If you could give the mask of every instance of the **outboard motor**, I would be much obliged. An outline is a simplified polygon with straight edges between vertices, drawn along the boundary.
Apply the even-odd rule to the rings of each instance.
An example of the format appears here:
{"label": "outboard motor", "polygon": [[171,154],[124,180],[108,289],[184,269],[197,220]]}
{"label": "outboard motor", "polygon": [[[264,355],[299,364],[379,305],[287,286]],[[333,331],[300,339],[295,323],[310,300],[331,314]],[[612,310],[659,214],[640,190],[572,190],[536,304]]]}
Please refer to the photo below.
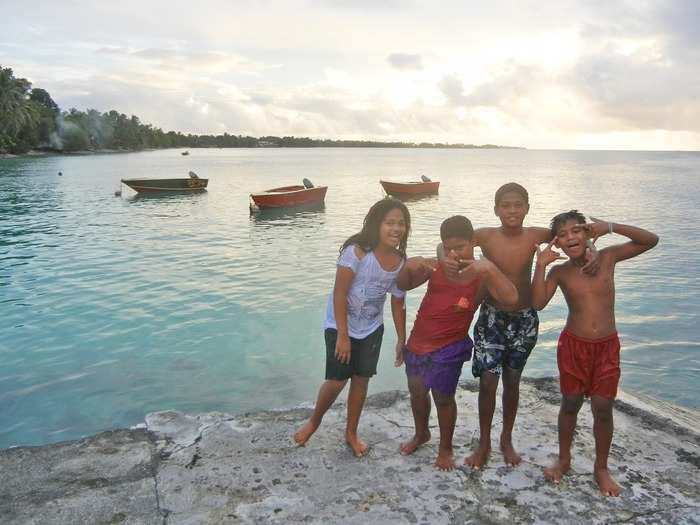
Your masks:
{"label": "outboard motor", "polygon": [[432,182],[430,178],[429,177],[425,175],[421,175],[421,180],[424,182]]}
{"label": "outboard motor", "polygon": [[305,188],[310,189],[314,187],[313,183],[307,178],[304,178],[303,181],[302,181]]}
{"label": "outboard motor", "polygon": [[193,171],[189,171],[189,174],[190,178],[195,179],[199,179],[198,175],[194,172]]}

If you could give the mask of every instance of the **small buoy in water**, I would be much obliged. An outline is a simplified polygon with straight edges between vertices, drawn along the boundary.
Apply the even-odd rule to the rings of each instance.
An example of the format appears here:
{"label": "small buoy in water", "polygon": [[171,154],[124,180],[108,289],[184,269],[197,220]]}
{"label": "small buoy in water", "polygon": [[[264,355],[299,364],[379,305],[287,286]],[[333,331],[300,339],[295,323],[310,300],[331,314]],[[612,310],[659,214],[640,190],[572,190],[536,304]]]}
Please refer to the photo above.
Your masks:
{"label": "small buoy in water", "polygon": [[63,175],[61,171],[59,171],[58,174],[58,176],[62,176]]}
{"label": "small buoy in water", "polygon": [[114,192],[114,195],[118,197],[122,195],[122,194],[121,190],[118,190]]}

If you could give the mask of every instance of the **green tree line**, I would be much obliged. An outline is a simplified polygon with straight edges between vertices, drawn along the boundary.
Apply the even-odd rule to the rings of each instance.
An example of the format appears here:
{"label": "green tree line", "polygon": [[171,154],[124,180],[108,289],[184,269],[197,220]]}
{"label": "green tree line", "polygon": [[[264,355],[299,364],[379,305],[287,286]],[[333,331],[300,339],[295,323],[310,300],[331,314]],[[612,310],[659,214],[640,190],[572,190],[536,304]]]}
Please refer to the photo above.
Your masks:
{"label": "green tree line", "polygon": [[487,145],[394,142],[360,140],[335,140],[288,136],[282,137],[272,136],[256,137],[227,134],[219,135],[196,135],[170,131],[166,132],[149,124],[143,124],[137,116],[128,116],[113,110],[103,113],[93,109],[83,111],[73,108],[67,111],[61,110],[46,90],[33,87],[27,79],[15,77],[11,68],[4,68],[0,64],[0,153],[22,153],[35,149],[70,152],[89,150],[133,150],[181,147],[190,148],[209,147],[370,147],[415,148],[497,148],[501,146]]}

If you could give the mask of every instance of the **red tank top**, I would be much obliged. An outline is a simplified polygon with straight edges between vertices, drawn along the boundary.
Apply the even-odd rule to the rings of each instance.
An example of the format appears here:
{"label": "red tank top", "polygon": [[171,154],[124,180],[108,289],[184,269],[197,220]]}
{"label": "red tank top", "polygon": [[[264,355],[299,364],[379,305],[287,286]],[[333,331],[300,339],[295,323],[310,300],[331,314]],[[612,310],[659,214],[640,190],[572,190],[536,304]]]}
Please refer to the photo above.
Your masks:
{"label": "red tank top", "polygon": [[440,263],[428,281],[428,288],[419,308],[407,345],[408,349],[415,354],[423,354],[435,351],[449,344],[462,339],[468,336],[468,330],[478,305],[474,300],[480,285],[480,279],[476,279],[467,283],[458,283],[448,280]]}

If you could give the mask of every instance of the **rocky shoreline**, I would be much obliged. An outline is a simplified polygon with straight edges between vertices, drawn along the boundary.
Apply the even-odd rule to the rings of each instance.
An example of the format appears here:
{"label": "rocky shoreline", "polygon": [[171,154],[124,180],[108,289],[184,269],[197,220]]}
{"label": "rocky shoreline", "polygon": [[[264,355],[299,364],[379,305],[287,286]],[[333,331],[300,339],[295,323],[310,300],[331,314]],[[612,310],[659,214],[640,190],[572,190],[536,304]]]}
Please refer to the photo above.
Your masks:
{"label": "rocky shoreline", "polygon": [[[344,405],[338,403],[327,415],[321,428],[304,448],[295,447],[290,435],[311,412],[307,409],[262,412],[235,416],[219,413],[188,415],[171,411],[149,414],[142,428],[108,431],[88,438],[51,445],[0,450],[0,521],[4,524],[35,523],[359,523],[664,523],[685,524],[700,523],[700,413],[622,393],[615,407],[616,428],[610,461],[612,473],[624,489],[620,498],[603,498],[592,480],[593,444],[590,409],[582,409],[574,449],[574,469],[559,486],[546,483],[541,472],[556,451],[556,420],[560,396],[555,379],[524,379],[514,439],[525,461],[517,468],[506,467],[497,451],[482,472],[463,468],[443,473],[432,467],[437,445],[436,438],[409,458],[397,454],[399,442],[411,436],[412,423],[407,392],[393,391],[370,396],[360,426],[361,435],[372,447],[368,457],[356,460],[343,442]],[[457,395],[460,413],[455,438],[460,464],[478,436],[476,383],[462,383]],[[500,409],[494,417],[495,437],[500,429]]]}

